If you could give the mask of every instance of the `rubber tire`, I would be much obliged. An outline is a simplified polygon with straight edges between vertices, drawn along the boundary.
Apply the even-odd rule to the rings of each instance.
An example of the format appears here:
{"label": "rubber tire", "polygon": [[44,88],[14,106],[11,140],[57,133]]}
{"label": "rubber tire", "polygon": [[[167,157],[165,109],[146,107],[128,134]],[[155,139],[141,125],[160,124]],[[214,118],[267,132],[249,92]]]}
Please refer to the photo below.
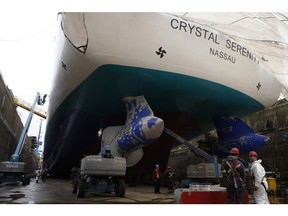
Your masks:
{"label": "rubber tire", "polygon": [[30,183],[30,179],[32,178],[28,175],[24,175],[22,182],[22,184],[23,186],[31,184]]}
{"label": "rubber tire", "polygon": [[85,197],[86,189],[86,182],[84,178],[85,177],[81,177],[79,181],[79,183],[77,191],[77,198],[83,198]]}
{"label": "rubber tire", "polygon": [[125,181],[121,179],[120,178],[117,182],[116,180],[115,187],[115,193],[117,197],[124,197],[125,195],[125,189],[126,191],[125,186]]}

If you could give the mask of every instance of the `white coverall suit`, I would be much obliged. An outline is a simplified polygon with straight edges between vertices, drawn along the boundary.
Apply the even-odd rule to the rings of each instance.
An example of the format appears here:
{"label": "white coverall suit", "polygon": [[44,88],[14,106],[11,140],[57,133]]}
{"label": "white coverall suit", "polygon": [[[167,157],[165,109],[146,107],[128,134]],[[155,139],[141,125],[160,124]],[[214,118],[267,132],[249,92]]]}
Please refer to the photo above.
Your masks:
{"label": "white coverall suit", "polygon": [[262,160],[257,160],[253,162],[251,168],[251,175],[254,176],[255,180],[253,181],[255,181],[254,186],[258,189],[254,191],[254,197],[257,204],[270,204],[269,200],[268,199],[267,193],[263,185],[261,184],[264,184],[267,190],[268,188],[268,184],[265,175],[266,174],[265,170],[261,164]]}

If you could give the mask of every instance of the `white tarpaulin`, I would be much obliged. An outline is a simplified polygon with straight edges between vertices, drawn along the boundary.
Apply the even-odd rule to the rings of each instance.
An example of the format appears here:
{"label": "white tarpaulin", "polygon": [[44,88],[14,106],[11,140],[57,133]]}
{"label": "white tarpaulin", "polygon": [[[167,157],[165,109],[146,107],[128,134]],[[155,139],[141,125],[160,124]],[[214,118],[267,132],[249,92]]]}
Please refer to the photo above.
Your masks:
{"label": "white tarpaulin", "polygon": [[256,13],[248,12],[213,12],[209,13],[199,12],[184,12],[182,13],[178,12],[176,13],[170,13],[182,18],[183,19],[205,25],[218,31],[229,35],[237,41],[255,53],[255,54],[271,71],[285,87],[283,89],[283,96],[288,98],[287,90],[288,88],[288,12],[270,12],[254,12]]}

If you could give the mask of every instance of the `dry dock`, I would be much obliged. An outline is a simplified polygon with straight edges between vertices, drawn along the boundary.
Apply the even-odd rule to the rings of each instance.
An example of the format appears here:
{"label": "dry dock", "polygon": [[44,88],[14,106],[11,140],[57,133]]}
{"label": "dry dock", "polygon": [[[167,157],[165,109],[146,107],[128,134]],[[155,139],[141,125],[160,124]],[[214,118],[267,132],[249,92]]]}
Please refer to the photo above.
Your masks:
{"label": "dry dock", "polygon": [[[24,186],[12,184],[8,185],[0,184],[0,204],[176,204],[174,194],[167,193],[167,188],[161,186],[161,194],[155,194],[153,186],[142,186],[131,187],[127,186],[126,189],[125,197],[122,198],[116,197],[114,193],[87,193],[85,198],[77,198],[75,194],[72,193],[72,184],[68,180],[48,179],[45,183],[41,182],[37,183],[32,178],[30,185]],[[281,204],[288,203],[288,197],[282,198],[281,199],[276,197],[270,196],[269,199],[272,204]],[[249,195],[249,203],[251,204],[255,203],[252,195]]]}

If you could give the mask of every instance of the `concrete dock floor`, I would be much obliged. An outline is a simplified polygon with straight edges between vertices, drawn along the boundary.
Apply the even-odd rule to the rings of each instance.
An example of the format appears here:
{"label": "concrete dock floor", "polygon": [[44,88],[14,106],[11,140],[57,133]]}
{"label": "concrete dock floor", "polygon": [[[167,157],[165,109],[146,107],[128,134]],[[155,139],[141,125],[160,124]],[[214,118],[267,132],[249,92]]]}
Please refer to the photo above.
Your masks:
{"label": "concrete dock floor", "polygon": [[122,204],[130,204],[153,203],[174,204],[174,194],[168,193],[167,188],[161,188],[161,194],[155,194],[153,186],[143,186],[131,187],[127,186],[126,189],[125,197],[116,197],[114,193],[86,193],[85,198],[77,198],[75,194],[72,193],[72,184],[67,180],[51,179],[47,179],[46,183],[40,182],[36,184],[35,179],[31,179],[31,183],[26,186],[17,185],[13,184],[7,185],[0,185],[0,204]]}
{"label": "concrete dock floor", "polygon": [[[173,193],[168,193],[167,187],[161,187],[161,194],[155,194],[153,186],[147,186],[139,185],[135,187],[131,187],[127,186],[126,189],[125,197],[121,198],[115,196],[115,193],[86,193],[85,198],[77,198],[75,194],[72,193],[72,184],[67,180],[49,179],[44,183],[42,182],[36,183],[35,179],[31,179],[31,183],[25,187],[18,184],[0,184],[0,204],[175,204],[175,198]],[[279,198],[270,196],[269,199],[272,204],[287,204],[288,198]],[[253,195],[249,195],[249,203],[251,204],[255,203]]]}

